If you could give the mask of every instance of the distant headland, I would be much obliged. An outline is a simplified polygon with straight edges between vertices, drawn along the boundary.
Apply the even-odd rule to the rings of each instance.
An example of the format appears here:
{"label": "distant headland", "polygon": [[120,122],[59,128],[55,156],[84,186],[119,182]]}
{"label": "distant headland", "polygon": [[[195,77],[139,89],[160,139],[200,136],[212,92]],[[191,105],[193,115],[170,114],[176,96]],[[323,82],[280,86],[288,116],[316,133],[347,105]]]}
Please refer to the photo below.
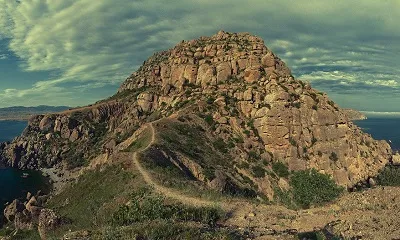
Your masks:
{"label": "distant headland", "polygon": [[53,112],[58,112],[66,110],[70,108],[71,107],[65,106],[55,106],[39,105],[41,106],[31,107],[17,106],[2,108],[0,108],[0,121],[10,120],[14,120],[19,121],[27,120],[33,116],[35,115],[52,113]]}

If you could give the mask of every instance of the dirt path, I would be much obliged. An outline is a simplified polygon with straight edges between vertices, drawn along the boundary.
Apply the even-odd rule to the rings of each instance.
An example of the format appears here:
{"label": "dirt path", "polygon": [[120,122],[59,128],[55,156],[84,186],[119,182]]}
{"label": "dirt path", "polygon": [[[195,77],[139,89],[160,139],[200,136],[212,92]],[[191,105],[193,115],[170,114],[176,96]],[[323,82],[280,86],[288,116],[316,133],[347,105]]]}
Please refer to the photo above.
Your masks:
{"label": "dirt path", "polygon": [[[199,207],[206,206],[217,206],[229,213],[229,216],[222,225],[242,229],[251,229],[255,235],[255,239],[286,239],[288,230],[300,233],[313,231],[316,229],[321,229],[329,223],[334,222],[339,222],[338,228],[347,236],[363,236],[363,239],[397,239],[393,236],[400,236],[400,230],[398,230],[399,220],[399,208],[396,203],[400,201],[400,190],[397,188],[382,187],[358,193],[350,193],[343,196],[334,203],[325,206],[304,210],[291,210],[281,206],[275,205],[259,204],[240,199],[230,200],[219,200],[218,202],[205,200],[199,197],[192,197],[173,189],[165,187],[153,180],[151,174],[139,163],[138,154],[146,150],[156,142],[156,132],[153,124],[159,121],[152,122],[145,126],[151,130],[151,141],[145,148],[133,154],[133,162],[147,184],[153,187],[155,191],[162,195],[180,202],[186,205]],[[374,229],[370,227],[377,224],[373,221],[377,221],[382,224],[382,229]],[[381,197],[387,195],[387,197]]]}
{"label": "dirt path", "polygon": [[150,175],[150,173],[142,167],[138,158],[138,153],[146,151],[151,145],[155,143],[155,130],[152,123],[147,124],[151,130],[151,142],[142,150],[133,154],[133,160],[135,165],[145,181],[149,185],[153,187],[155,191],[165,196],[179,201],[186,205],[190,205],[199,207],[204,206],[218,206],[224,208],[223,204],[205,200],[198,198],[187,196],[182,194],[177,191],[165,187],[155,182]]}

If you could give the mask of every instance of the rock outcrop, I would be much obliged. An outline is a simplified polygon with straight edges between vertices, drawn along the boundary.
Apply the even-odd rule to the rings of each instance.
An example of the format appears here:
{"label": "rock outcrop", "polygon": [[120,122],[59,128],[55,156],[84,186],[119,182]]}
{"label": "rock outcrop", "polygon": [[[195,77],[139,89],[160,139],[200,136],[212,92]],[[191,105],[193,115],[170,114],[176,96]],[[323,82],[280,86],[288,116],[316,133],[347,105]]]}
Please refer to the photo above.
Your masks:
{"label": "rock outcrop", "polygon": [[[182,93],[192,89],[191,98],[195,98],[197,94],[203,96],[213,96],[222,106],[222,110],[213,114],[215,120],[222,124],[240,121],[249,121],[257,134],[264,150],[271,153],[275,159],[285,163],[294,171],[309,168],[315,168],[324,173],[331,174],[339,184],[350,187],[360,181],[367,181],[370,176],[374,176],[391,158],[391,147],[384,141],[374,141],[370,135],[364,133],[349,120],[348,111],[344,111],[325,94],[312,89],[310,85],[294,78],[286,64],[265,46],[262,39],[246,33],[232,34],[222,31],[211,37],[203,37],[199,39],[181,43],[169,51],[158,53],[147,60],[139,70],[131,75],[121,86],[119,93],[141,88],[161,87],[161,91],[147,98],[148,105],[145,109],[150,111],[163,103],[167,105],[175,103]],[[240,116],[232,116],[227,109],[238,110]],[[228,102],[233,99],[234,105]]]}
{"label": "rock outcrop", "polygon": [[24,203],[17,199],[16,199],[11,203],[4,208],[4,216],[8,222],[12,223],[15,229],[22,230],[30,230],[38,226],[39,228],[39,233],[41,228],[46,229],[53,229],[61,223],[61,220],[52,210],[44,208],[42,205],[44,201],[47,197],[44,195],[37,194],[34,196],[28,194],[25,202]]}
{"label": "rock outcrop", "polygon": [[[109,152],[133,133],[141,124],[167,116],[188,105],[198,106],[200,115],[205,102],[213,104],[211,116],[216,125],[212,134],[223,136],[223,126],[229,125],[229,130],[236,132],[244,139],[245,152],[237,156],[241,162],[255,152],[268,162],[279,161],[287,165],[291,171],[313,168],[333,176],[338,184],[350,187],[375,175],[391,158],[391,147],[384,141],[376,141],[369,135],[364,133],[351,122],[347,114],[324,93],[318,92],[308,84],[294,78],[284,62],[265,46],[261,38],[245,33],[228,33],[220,30],[216,35],[189,41],[183,41],[172,49],[158,53],[151,57],[122,84],[117,94],[108,99],[90,106],[61,113],[35,117],[30,120],[29,125],[22,136],[17,138],[11,143],[1,145],[0,158],[10,166],[22,168],[33,168],[53,166],[67,161],[71,167],[78,167],[103,152]],[[264,186],[265,182],[258,180],[257,185]],[[221,187],[218,181],[215,186]]]}

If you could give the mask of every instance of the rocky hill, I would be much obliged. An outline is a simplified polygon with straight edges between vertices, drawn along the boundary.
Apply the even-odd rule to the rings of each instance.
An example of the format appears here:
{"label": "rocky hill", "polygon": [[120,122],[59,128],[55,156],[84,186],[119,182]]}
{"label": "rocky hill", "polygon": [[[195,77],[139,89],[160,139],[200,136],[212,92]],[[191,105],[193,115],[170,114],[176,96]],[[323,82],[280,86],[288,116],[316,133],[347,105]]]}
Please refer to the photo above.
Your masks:
{"label": "rocky hill", "polygon": [[[201,106],[205,102],[211,102],[215,107],[208,112],[216,123],[213,135],[228,139],[220,132],[226,128],[244,139],[246,148],[243,152],[240,161],[246,161],[250,152],[254,151],[268,161],[279,161],[287,164],[291,171],[309,168],[314,168],[332,175],[339,184],[351,186],[376,174],[389,160],[391,152],[388,143],[374,140],[349,121],[348,116],[325,94],[313,89],[307,84],[294,78],[286,65],[265,46],[262,39],[245,33],[235,34],[220,32],[215,35],[181,43],[172,49],[158,53],[151,57],[123,83],[117,94],[110,99],[90,107],[68,111],[64,113],[36,117],[30,120],[29,126],[21,137],[7,146],[3,145],[3,160],[13,166],[33,168],[53,165],[63,160],[73,158],[83,162],[89,160],[105,149],[107,144],[111,148],[130,134],[144,122],[167,116],[185,105]],[[70,150],[81,147],[82,151]]]}
{"label": "rocky hill", "polygon": [[363,120],[367,119],[367,116],[361,112],[358,111],[353,109],[343,109],[346,113],[350,121],[351,120]]}
{"label": "rocky hill", "polygon": [[[162,169],[160,177],[161,181],[172,186],[180,177],[199,188],[213,189],[225,193],[274,201],[278,195],[290,190],[289,175],[296,171],[314,168],[321,173],[331,175],[337,184],[350,188],[356,185],[371,183],[380,170],[390,161],[392,152],[386,141],[376,141],[351,122],[347,114],[325,94],[314,89],[308,84],[294,78],[284,62],[265,46],[261,38],[245,33],[229,33],[220,31],[216,35],[182,42],[170,50],[157,53],[144,62],[142,66],[127,79],[114,96],[90,106],[69,110],[55,114],[39,115],[31,118],[23,134],[10,143],[1,143],[0,148],[1,161],[9,166],[34,169],[54,167],[68,171],[91,168],[97,164],[111,163],[114,155],[124,152],[134,152],[142,148],[140,157],[147,168]],[[152,124],[153,134],[149,133],[147,122]]]}

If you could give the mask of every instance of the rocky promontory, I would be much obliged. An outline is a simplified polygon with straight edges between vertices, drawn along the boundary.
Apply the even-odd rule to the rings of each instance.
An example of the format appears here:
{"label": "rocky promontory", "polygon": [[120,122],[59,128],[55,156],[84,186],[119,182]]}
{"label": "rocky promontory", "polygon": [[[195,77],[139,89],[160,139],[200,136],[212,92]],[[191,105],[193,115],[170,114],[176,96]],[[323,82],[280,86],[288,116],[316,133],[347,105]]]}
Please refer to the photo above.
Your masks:
{"label": "rocky promontory", "polygon": [[310,85],[295,78],[285,63],[268,48],[264,44],[262,39],[247,33],[228,33],[220,30],[216,35],[189,41],[183,41],[173,48],[156,54],[151,57],[122,84],[116,95],[90,106],[53,114],[36,116],[30,119],[29,125],[22,135],[12,142],[1,145],[0,154],[1,162],[13,167],[34,169],[44,167],[61,166],[72,169],[85,165],[100,154],[107,154],[116,150],[116,146],[128,138],[144,123],[169,116],[183,107],[190,105],[201,107],[203,102],[211,102],[213,106],[210,113],[215,124],[210,134],[221,137],[226,142],[223,129],[233,131],[244,140],[246,147],[239,150],[241,159],[235,159],[235,162],[249,161],[249,156],[255,153],[267,161],[278,161],[288,166],[290,171],[314,168],[321,172],[332,175],[338,184],[351,187],[372,177],[391,159],[391,147],[384,141],[377,141],[353,124],[347,112],[343,110],[325,94],[314,89]]}
{"label": "rocky promontory", "polygon": [[352,109],[343,109],[343,110],[347,115],[350,121],[351,119],[351,121],[358,120],[363,120],[367,119],[367,116],[363,113],[359,111]]}

